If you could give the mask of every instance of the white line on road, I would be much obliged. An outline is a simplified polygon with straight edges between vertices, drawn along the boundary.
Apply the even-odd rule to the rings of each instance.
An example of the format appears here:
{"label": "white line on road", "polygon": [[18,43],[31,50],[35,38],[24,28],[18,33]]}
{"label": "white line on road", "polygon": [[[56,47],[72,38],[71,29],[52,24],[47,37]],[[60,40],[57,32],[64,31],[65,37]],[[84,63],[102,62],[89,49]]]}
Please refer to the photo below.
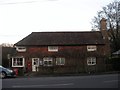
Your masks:
{"label": "white line on road", "polygon": [[21,85],[11,86],[14,88],[24,88],[27,87],[25,88],[34,87],[39,87],[52,86],[62,86],[71,85],[75,85],[72,83],[68,83],[64,84],[54,84],[42,85],[23,85],[19,86]]}
{"label": "white line on road", "polygon": [[118,80],[111,80],[107,81],[104,81],[104,83],[114,82],[118,82]]}

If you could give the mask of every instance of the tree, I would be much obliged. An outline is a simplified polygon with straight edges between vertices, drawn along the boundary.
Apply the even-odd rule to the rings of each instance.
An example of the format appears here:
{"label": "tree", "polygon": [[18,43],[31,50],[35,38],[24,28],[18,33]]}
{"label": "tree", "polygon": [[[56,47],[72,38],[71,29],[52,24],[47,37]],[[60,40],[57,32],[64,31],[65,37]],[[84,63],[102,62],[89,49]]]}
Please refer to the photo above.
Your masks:
{"label": "tree", "polygon": [[112,51],[116,51],[120,49],[120,1],[115,1],[102,8],[102,10],[97,12],[97,16],[95,16],[92,20],[91,25],[92,23],[92,30],[100,30],[100,21],[102,18],[106,18],[107,22],[107,28],[108,34],[110,38],[111,46]]}

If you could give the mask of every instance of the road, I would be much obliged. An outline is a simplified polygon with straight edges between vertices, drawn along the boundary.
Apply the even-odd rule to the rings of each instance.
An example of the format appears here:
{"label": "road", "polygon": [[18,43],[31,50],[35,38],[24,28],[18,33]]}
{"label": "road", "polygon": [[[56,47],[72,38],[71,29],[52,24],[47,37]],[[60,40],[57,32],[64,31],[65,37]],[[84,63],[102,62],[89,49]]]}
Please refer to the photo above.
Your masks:
{"label": "road", "polygon": [[29,78],[31,77],[25,78],[15,78],[3,79],[2,82],[2,88],[118,88],[118,74],[109,74],[107,75],[97,75],[81,76],[69,76],[53,77],[35,77]]}

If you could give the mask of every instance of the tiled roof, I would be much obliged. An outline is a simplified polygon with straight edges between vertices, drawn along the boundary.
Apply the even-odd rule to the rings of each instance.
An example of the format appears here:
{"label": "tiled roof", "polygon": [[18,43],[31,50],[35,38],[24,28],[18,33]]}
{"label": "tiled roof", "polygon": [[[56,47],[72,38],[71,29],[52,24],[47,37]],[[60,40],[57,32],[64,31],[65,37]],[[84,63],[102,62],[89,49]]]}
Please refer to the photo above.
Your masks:
{"label": "tiled roof", "polygon": [[38,45],[81,45],[85,44],[83,45],[88,44],[104,44],[104,39],[103,41],[102,35],[100,31],[90,31],[88,32],[33,32],[29,35],[21,40],[14,45],[19,46],[24,46],[29,45],[27,46],[31,45],[29,46],[33,45],[31,46]]}

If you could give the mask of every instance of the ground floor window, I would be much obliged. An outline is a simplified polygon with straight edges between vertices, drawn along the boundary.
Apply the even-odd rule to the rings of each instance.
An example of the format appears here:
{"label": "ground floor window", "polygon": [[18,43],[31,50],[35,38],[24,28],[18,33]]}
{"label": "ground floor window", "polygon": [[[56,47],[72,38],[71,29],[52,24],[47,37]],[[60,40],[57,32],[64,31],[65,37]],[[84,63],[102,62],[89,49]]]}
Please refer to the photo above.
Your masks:
{"label": "ground floor window", "polygon": [[12,58],[12,67],[24,67],[24,58],[22,57],[16,57]]}
{"label": "ground floor window", "polygon": [[87,65],[96,65],[96,57],[88,57],[87,60]]}
{"label": "ground floor window", "polygon": [[65,63],[65,58],[56,58],[56,65],[64,65]]}
{"label": "ground floor window", "polygon": [[53,66],[53,58],[49,57],[45,57],[44,59],[43,57],[43,66]]}

